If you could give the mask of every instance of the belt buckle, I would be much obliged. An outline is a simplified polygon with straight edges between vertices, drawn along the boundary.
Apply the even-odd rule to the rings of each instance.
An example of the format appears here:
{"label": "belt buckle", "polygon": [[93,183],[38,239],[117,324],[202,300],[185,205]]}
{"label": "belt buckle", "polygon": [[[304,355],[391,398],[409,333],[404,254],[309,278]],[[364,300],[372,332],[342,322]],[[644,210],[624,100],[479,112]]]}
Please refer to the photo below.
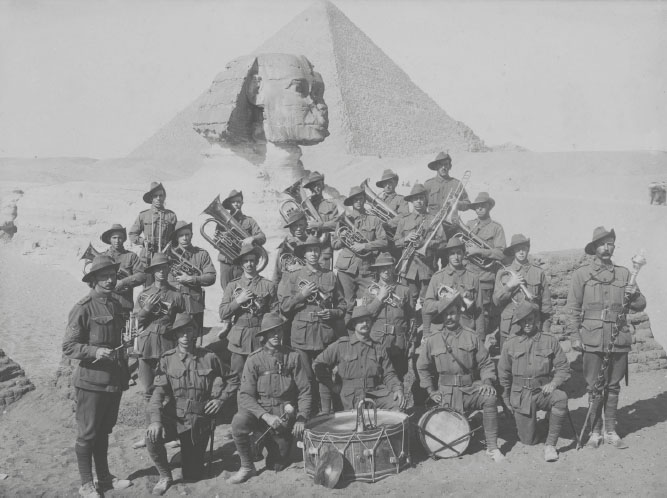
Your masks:
{"label": "belt buckle", "polygon": [[313,321],[319,321],[319,316],[316,314],[319,312],[316,312],[310,311],[310,320]]}
{"label": "belt buckle", "polygon": [[462,387],[461,379],[461,375],[459,374],[455,374],[455,382],[456,382],[455,386],[458,387]]}
{"label": "belt buckle", "polygon": [[385,325],[385,335],[395,335],[395,327],[394,325],[386,324]]}
{"label": "belt buckle", "polygon": [[606,321],[607,316],[607,312],[610,311],[608,308],[605,308],[601,310],[600,320],[604,322],[605,321]]}
{"label": "belt buckle", "polygon": [[524,377],[523,380],[523,388],[526,389],[532,389],[532,383],[533,377]]}

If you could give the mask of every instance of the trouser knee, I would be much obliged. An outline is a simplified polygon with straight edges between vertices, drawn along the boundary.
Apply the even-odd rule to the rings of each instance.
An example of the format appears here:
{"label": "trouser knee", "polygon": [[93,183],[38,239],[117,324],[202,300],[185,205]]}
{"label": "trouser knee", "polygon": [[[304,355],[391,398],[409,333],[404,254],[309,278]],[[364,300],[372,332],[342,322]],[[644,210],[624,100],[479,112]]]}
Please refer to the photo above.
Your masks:
{"label": "trouser knee", "polygon": [[551,394],[551,408],[554,413],[566,414],[568,407],[568,398],[566,393],[560,390],[556,389]]}
{"label": "trouser knee", "polygon": [[234,416],[232,420],[232,433],[234,436],[241,435],[246,435],[250,434],[253,430],[254,422],[256,420],[254,416],[248,412],[242,411],[238,411]]}
{"label": "trouser knee", "polygon": [[495,396],[480,396],[480,402],[482,409],[496,408],[497,406],[497,400]]}

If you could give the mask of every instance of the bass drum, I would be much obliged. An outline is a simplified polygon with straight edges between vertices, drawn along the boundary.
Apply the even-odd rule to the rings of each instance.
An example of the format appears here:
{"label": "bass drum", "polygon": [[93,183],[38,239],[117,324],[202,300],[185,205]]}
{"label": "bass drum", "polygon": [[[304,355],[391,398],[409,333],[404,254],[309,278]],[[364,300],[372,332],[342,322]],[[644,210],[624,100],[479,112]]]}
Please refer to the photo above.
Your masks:
{"label": "bass drum", "polygon": [[468,448],[472,432],[468,420],[460,413],[445,407],[435,407],[423,414],[418,423],[418,428],[420,440],[428,455],[435,459],[458,457]]}

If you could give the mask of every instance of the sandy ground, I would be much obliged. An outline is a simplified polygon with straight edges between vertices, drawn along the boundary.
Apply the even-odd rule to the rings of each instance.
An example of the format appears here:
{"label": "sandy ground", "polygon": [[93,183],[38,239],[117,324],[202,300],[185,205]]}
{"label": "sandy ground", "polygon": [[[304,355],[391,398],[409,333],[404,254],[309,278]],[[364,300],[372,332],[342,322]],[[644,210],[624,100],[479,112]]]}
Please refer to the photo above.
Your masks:
{"label": "sandy ground", "polygon": [[[249,496],[390,495],[432,496],[436,495],[477,496],[516,495],[600,496],[617,495],[663,496],[667,478],[664,472],[663,457],[667,416],[667,379],[664,371],[633,375],[630,388],[622,389],[619,430],[631,447],[623,452],[610,448],[574,450],[572,430],[566,428],[558,446],[562,456],[559,462],[550,465],[542,461],[542,445],[527,447],[517,442],[512,423],[501,417],[501,441],[508,458],[507,464],[495,464],[484,456],[480,444],[474,443],[464,457],[447,461],[427,459],[413,439],[414,467],[374,484],[353,483],[329,492],[313,483],[304,473],[302,461],[281,473],[266,471],[244,485],[232,487],[224,481],[239,465],[232,441],[224,438],[229,427],[221,426],[217,431],[213,477],[193,484],[176,484],[166,495],[219,496],[226,494]],[[48,385],[60,358],[59,349],[68,310],[76,299],[87,293],[84,285],[60,269],[34,265],[10,247],[0,249],[0,291],[3,323],[2,348],[24,367],[38,388],[0,415],[0,439],[3,443],[0,473],[10,476],[0,482],[0,496],[76,496],[79,483],[74,450],[75,429],[70,403]],[[110,440],[110,467],[116,475],[132,478],[134,485],[123,493],[108,493],[107,496],[146,496],[158,478],[145,450],[133,450],[130,445],[144,433],[142,428],[118,425]],[[575,381],[568,386],[572,398],[570,405],[575,425],[580,428],[586,411],[581,385]],[[126,404],[139,395],[134,387],[123,399]],[[178,461],[178,449],[168,453]]]}

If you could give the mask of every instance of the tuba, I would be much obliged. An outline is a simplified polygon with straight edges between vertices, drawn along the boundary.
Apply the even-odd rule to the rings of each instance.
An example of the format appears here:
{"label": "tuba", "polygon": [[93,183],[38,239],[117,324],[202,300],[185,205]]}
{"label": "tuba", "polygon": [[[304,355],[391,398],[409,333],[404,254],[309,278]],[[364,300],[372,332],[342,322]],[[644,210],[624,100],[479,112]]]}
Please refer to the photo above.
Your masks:
{"label": "tuba", "polygon": [[102,254],[101,252],[97,251],[90,242],[88,246],[79,260],[85,260],[83,271],[84,275],[88,273],[88,268],[94,259],[96,257]]}
{"label": "tuba", "polygon": [[[401,306],[402,298],[392,291],[388,295],[383,302],[388,305],[395,308],[399,308]],[[373,296],[377,297],[380,290],[380,284],[374,283],[369,286],[368,291]]]}
{"label": "tuba", "polygon": [[[250,236],[241,226],[238,222],[222,205],[219,194],[202,213],[212,216],[201,225],[200,230],[202,237],[206,240],[228,259],[232,261],[237,258],[240,253],[243,240]],[[260,254],[257,266],[257,273],[261,272],[266,266],[268,262],[268,255],[265,249],[260,246],[256,246],[260,249]],[[207,233],[207,225],[215,224],[215,231],[213,235]]]}
{"label": "tuba", "polygon": [[361,258],[368,257],[373,252],[368,250],[363,250],[359,252],[354,252],[351,248],[353,244],[358,243],[365,244],[369,242],[356,228],[352,222],[351,223],[346,214],[343,214],[339,219],[339,225],[335,233],[343,245],[352,251],[357,256]]}
{"label": "tuba", "polygon": [[169,242],[162,252],[167,255],[170,261],[170,266],[169,271],[172,276],[175,277],[182,275],[195,276],[201,276],[202,273],[200,269],[196,268],[189,260],[191,256],[191,253],[184,249],[179,249],[179,247],[173,248],[171,242]]}
{"label": "tuba", "polygon": [[360,186],[364,192],[366,201],[365,202],[365,208],[367,212],[379,218],[383,224],[386,224],[399,215],[394,211],[385,203],[381,200],[379,195],[373,191],[369,184],[370,180],[367,178]]}
{"label": "tuba", "polygon": [[[303,187],[303,180],[302,178],[283,191],[287,194],[293,199],[292,203],[288,200],[283,202],[280,207],[280,212],[286,223],[290,212],[297,209],[303,211],[309,223],[313,221],[320,223],[323,221],[319,213],[312,203],[307,193]],[[322,231],[320,234],[315,233],[318,237],[321,244],[329,244],[329,232]]]}

